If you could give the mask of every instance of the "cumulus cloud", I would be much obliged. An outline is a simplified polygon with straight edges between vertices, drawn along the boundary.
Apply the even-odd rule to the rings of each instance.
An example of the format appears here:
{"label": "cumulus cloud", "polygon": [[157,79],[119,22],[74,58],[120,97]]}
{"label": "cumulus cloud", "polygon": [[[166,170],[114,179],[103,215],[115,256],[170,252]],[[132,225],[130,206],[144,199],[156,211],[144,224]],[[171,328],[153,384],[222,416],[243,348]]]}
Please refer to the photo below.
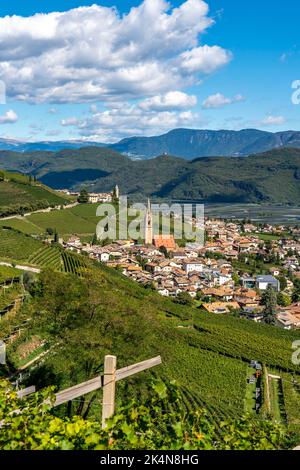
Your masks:
{"label": "cumulus cloud", "polygon": [[185,127],[198,126],[203,124],[201,116],[189,110],[181,111],[177,111],[163,110],[159,111],[153,110],[144,110],[138,105],[133,105],[125,103],[96,112],[89,116],[80,120],[72,117],[61,122],[65,126],[71,126],[84,139],[91,140],[93,139],[104,142],[110,142],[112,139],[112,129],[114,130],[113,135],[113,140],[118,140],[123,137],[135,135],[151,135],[164,132],[177,127]]}
{"label": "cumulus cloud", "polygon": [[197,104],[197,97],[193,95],[189,95],[185,93],[178,91],[172,91],[162,95],[157,95],[153,97],[147,99],[139,103],[139,107],[142,109],[147,110],[159,111],[164,110],[181,110],[193,107]]}
{"label": "cumulus cloud", "polygon": [[7,85],[9,96],[19,100],[34,103],[77,103],[114,100],[142,99],[159,96],[199,82],[199,76],[213,72],[231,60],[231,53],[216,45],[210,46],[201,43],[202,34],[215,22],[209,17],[209,9],[205,0],[186,0],[177,8],[171,8],[167,0],[144,0],[138,7],[132,8],[128,14],[122,16],[116,9],[96,5],[78,8],[63,12],[54,12],[47,14],[38,14],[29,17],[9,16],[0,18],[0,77]]}
{"label": "cumulus cloud", "polygon": [[282,125],[286,123],[287,121],[287,119],[283,116],[278,116],[270,115],[266,117],[260,122],[260,125],[265,126],[271,126]]}
{"label": "cumulus cloud", "polygon": [[202,73],[207,74],[211,73],[215,71],[222,66],[226,65],[230,61],[232,57],[231,52],[225,50],[218,46],[209,46],[205,45],[203,46],[194,48],[190,50],[184,52],[180,55],[181,69],[189,73]]}
{"label": "cumulus cloud", "polygon": [[12,124],[16,122],[17,122],[18,118],[17,114],[12,110],[9,110],[4,114],[0,116],[0,124]]}
{"label": "cumulus cloud", "polygon": [[216,108],[220,108],[231,104],[244,101],[245,99],[241,94],[237,95],[231,98],[226,97],[222,94],[221,93],[217,93],[215,94],[210,96],[202,102],[202,107],[206,109]]}

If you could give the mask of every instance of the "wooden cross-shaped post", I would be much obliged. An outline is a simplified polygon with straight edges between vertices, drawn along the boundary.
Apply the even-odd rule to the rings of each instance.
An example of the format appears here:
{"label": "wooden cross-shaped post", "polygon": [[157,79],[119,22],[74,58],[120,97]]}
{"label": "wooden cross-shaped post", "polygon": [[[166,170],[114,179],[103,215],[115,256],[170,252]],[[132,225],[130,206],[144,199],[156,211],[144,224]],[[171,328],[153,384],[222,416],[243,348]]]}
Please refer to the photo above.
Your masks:
{"label": "wooden cross-shaped post", "polygon": [[117,360],[116,356],[107,355],[105,358],[104,365],[103,388],[102,418],[102,428],[104,428],[106,424],[106,420],[111,417],[114,413],[115,409],[115,397],[116,375],[116,364]]}
{"label": "wooden cross-shaped post", "polygon": [[[95,391],[103,387],[102,418],[102,427],[106,427],[106,421],[114,414],[115,408],[115,394],[116,382],[161,364],[162,361],[160,356],[155,357],[148,360],[125,367],[117,370],[116,367],[117,360],[116,356],[107,355],[109,356],[105,356],[104,365],[104,375],[96,377],[87,381],[63,390],[55,394],[54,404],[50,399],[47,399],[42,403],[55,407]],[[35,387],[31,387],[19,391],[18,395],[20,399],[35,392]],[[13,410],[10,414],[20,414],[23,410]],[[3,419],[0,423],[0,429],[2,424]]]}

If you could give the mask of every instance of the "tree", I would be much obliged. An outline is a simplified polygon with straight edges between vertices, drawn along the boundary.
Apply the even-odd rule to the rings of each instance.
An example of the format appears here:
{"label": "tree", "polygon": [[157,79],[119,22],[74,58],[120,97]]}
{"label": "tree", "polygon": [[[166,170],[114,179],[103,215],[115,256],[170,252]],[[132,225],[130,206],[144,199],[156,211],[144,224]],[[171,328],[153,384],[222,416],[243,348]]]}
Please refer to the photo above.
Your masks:
{"label": "tree", "polygon": [[46,234],[50,236],[52,236],[54,233],[54,229],[50,227],[48,228],[46,228]]}
{"label": "tree", "polygon": [[93,245],[97,245],[98,243],[98,238],[96,232],[93,236],[91,243]]}
{"label": "tree", "polygon": [[280,287],[281,291],[284,291],[287,287],[287,281],[285,276],[278,276],[277,278],[280,283]]}
{"label": "tree", "polygon": [[79,196],[78,197],[78,202],[82,204],[88,203],[89,201],[89,195],[86,189],[82,189],[80,192]]}
{"label": "tree", "polygon": [[160,248],[159,246],[159,251],[166,257],[164,258],[168,258],[168,256],[169,256],[167,248],[165,246],[161,246]]}
{"label": "tree", "polygon": [[300,302],[300,287],[296,286],[295,287],[293,290],[292,297],[292,302],[295,303]]}
{"label": "tree", "polygon": [[53,239],[54,243],[58,243],[59,241],[59,235],[57,231],[56,230],[55,228],[54,237],[54,241]]}
{"label": "tree", "polygon": [[286,307],[290,305],[291,305],[291,299],[287,294],[280,292],[277,297],[277,303],[279,306]]}
{"label": "tree", "polygon": [[277,302],[277,295],[275,291],[272,286],[269,285],[266,291],[262,294],[261,303],[264,307],[263,314],[265,323],[272,324],[276,323],[275,322],[275,318]]}
{"label": "tree", "polygon": [[191,306],[193,305],[193,302],[191,296],[186,292],[181,292],[177,295],[176,300],[176,302],[182,304],[182,305]]}
{"label": "tree", "polygon": [[115,187],[112,194],[112,201],[114,204],[118,204],[119,202],[119,191],[117,186],[115,186]]}
{"label": "tree", "polygon": [[232,276],[232,280],[234,281],[235,286],[239,286],[240,284],[240,278],[239,276],[235,271]]}

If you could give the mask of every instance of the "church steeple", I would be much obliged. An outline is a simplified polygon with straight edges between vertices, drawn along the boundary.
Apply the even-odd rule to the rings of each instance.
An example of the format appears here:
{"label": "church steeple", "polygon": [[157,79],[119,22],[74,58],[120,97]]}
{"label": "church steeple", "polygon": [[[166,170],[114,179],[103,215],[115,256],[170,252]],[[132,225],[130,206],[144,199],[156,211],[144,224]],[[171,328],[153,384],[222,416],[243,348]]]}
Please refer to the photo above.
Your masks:
{"label": "church steeple", "polygon": [[149,245],[153,243],[153,220],[151,206],[150,198],[148,198],[148,205],[145,217],[145,243],[146,245],[150,244]]}

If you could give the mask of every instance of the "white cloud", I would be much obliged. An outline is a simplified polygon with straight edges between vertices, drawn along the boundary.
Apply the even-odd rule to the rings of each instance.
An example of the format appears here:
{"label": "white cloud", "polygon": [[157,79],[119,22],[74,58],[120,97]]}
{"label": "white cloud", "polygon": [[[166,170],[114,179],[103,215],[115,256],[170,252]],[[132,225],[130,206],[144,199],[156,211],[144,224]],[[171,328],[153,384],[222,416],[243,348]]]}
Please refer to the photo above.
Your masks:
{"label": "white cloud", "polygon": [[113,133],[113,140],[118,140],[123,137],[135,135],[152,135],[166,132],[177,127],[194,127],[201,126],[203,123],[201,116],[188,110],[179,112],[166,110],[159,111],[147,110],[142,109],[139,105],[131,105],[127,103],[118,105],[95,113],[88,117],[78,121],[74,118],[67,119],[63,121],[63,125],[68,125],[73,127],[79,133],[81,137],[90,140],[94,139],[104,142],[111,142]]}
{"label": "white cloud", "polygon": [[63,119],[61,121],[61,125],[65,127],[70,126],[76,126],[79,122],[79,120],[75,117],[69,117],[71,118]]}
{"label": "white cloud", "polygon": [[0,124],[12,124],[16,122],[17,122],[18,118],[17,114],[12,110],[9,110],[4,114],[0,116]]}
{"label": "white cloud", "polygon": [[179,90],[189,85],[199,82],[199,75],[213,72],[230,61],[231,53],[218,46],[201,45],[201,36],[214,22],[208,15],[208,4],[202,0],[186,0],[177,8],[171,8],[167,0],[145,0],[138,7],[132,8],[128,14],[121,16],[116,9],[95,5],[73,9],[68,11],[34,15],[30,17],[8,16],[0,18],[0,78],[6,82],[8,96],[31,103],[76,103],[114,100],[143,99],[166,94],[172,90]]}
{"label": "white cloud", "polygon": [[287,119],[283,116],[276,116],[270,115],[266,117],[260,122],[260,125],[265,126],[276,126],[285,124],[287,121]]}
{"label": "white cloud", "polygon": [[232,58],[232,54],[218,46],[209,46],[205,45],[203,46],[194,48],[188,51],[183,52],[180,57],[181,63],[180,65],[183,70],[189,73],[202,73],[207,74],[211,73],[215,71],[219,68],[227,64]]}
{"label": "white cloud", "polygon": [[193,107],[197,104],[197,97],[192,95],[187,94],[179,91],[172,91],[162,95],[157,95],[147,99],[139,103],[139,108],[146,110],[158,111],[167,110],[181,110]]}
{"label": "white cloud", "polygon": [[237,95],[231,98],[226,97],[222,94],[221,93],[217,93],[215,94],[210,96],[202,102],[202,107],[206,109],[216,108],[220,108],[231,104],[244,101],[245,99],[241,94]]}

